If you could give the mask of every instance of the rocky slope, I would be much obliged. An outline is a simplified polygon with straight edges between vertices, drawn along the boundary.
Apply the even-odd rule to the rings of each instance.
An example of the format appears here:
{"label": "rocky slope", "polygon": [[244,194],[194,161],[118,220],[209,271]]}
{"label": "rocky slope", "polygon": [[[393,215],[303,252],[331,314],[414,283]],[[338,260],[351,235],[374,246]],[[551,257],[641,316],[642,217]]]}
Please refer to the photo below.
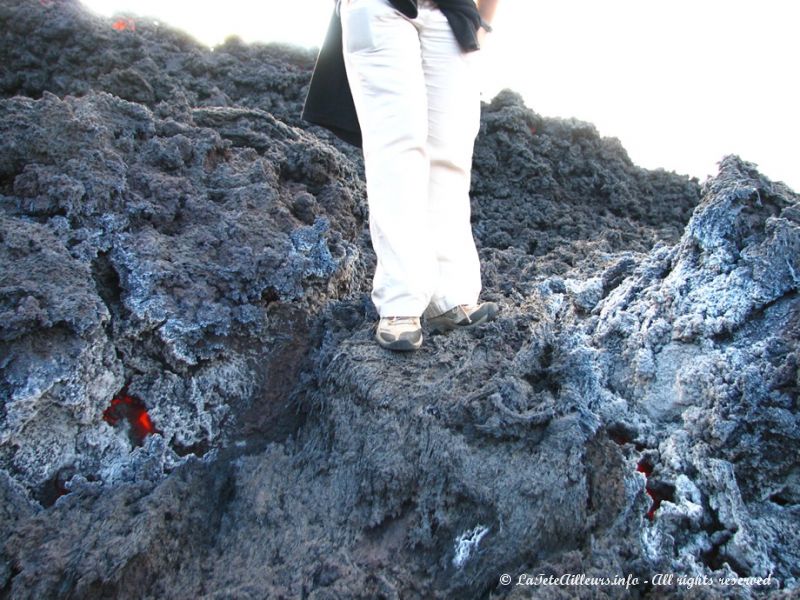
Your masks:
{"label": "rocky slope", "polygon": [[[0,314],[0,534],[0,598],[456,598],[790,597],[800,587],[800,457],[798,453],[800,202],[796,194],[735,156],[723,159],[718,177],[704,183],[635,167],[617,141],[600,137],[589,123],[541,118],[509,91],[484,106],[473,179],[473,222],[484,270],[485,297],[503,305],[501,318],[482,329],[428,337],[422,350],[409,356],[384,352],[373,342],[369,285],[374,258],[368,239],[362,165],[357,153],[297,118],[315,54],[281,46],[246,46],[234,40],[211,52],[180,33],[137,17],[115,21],[92,16],[73,1],[5,0],[0,7],[2,62],[0,66]],[[502,574],[527,574],[638,577],[631,587],[503,585]],[[773,577],[770,586],[653,584],[655,573],[702,577]]]}

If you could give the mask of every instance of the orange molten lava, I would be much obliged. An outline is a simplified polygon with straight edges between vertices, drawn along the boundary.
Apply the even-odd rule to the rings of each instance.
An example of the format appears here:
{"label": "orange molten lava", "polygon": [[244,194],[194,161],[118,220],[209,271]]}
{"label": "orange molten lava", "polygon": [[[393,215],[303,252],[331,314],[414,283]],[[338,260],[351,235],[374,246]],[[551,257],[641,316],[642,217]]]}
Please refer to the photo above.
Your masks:
{"label": "orange molten lava", "polygon": [[157,432],[147,412],[146,407],[141,400],[133,396],[127,395],[127,388],[124,388],[118,395],[113,398],[110,405],[103,413],[103,419],[114,427],[124,418],[130,424],[132,435],[138,444],[141,444],[146,436]]}
{"label": "orange molten lava", "polygon": [[118,19],[112,24],[112,28],[116,31],[122,31],[126,30],[135,31],[135,22],[129,18],[123,19]]}

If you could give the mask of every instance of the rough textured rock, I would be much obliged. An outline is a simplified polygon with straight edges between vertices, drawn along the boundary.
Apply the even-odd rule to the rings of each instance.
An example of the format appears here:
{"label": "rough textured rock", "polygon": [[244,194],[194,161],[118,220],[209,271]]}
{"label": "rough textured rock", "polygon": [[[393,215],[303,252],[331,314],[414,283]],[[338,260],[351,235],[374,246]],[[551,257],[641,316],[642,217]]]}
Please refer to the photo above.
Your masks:
{"label": "rough textured rock", "polygon": [[328,299],[358,288],[365,272],[359,265],[364,195],[353,168],[341,161],[337,151],[255,109],[219,108],[194,110],[190,122],[157,119],[148,109],[106,94],[93,92],[83,97],[12,98],[3,103],[2,137],[10,142],[0,152],[11,194],[4,197],[3,235],[8,272],[3,281],[6,413],[3,448],[27,486],[41,486],[64,468],[91,475],[111,468],[129,446],[99,432],[103,410],[125,383],[136,396],[151,399],[151,417],[176,454],[209,449],[229,431],[245,432],[253,423],[291,414],[282,397],[299,365],[294,361],[308,342],[301,334],[311,316]]}
{"label": "rough textured rock", "polygon": [[[735,156],[723,159],[718,177],[703,183],[634,166],[617,140],[602,139],[589,123],[542,118],[506,91],[484,107],[473,178],[473,221],[484,270],[485,296],[502,304],[501,318],[481,329],[428,336],[421,351],[408,356],[386,353],[373,342],[369,287],[373,258],[368,239],[362,170],[357,153],[297,119],[314,53],[289,48],[228,43],[211,53],[176,31],[136,18],[120,27],[84,12],[76,2],[11,1],[1,4],[0,144],[0,501],[0,597],[17,598],[459,598],[790,597],[800,586],[800,459],[798,452],[800,197]],[[631,587],[502,585],[502,573],[639,578]],[[772,586],[653,585],[657,572],[694,577],[773,577]]]}
{"label": "rough textured rock", "polygon": [[303,99],[309,71],[317,55],[313,51],[278,45],[246,46],[234,37],[211,53],[186,34],[145,18],[121,19],[115,28],[109,20],[88,12],[75,0],[18,1],[9,0],[0,5],[0,22],[3,26],[4,61],[0,68],[0,89],[4,96],[22,95],[39,99],[46,91],[59,95],[82,95],[92,90],[104,90],[126,100],[169,111],[188,106],[239,106],[263,109],[274,115],[300,121],[296,107]]}

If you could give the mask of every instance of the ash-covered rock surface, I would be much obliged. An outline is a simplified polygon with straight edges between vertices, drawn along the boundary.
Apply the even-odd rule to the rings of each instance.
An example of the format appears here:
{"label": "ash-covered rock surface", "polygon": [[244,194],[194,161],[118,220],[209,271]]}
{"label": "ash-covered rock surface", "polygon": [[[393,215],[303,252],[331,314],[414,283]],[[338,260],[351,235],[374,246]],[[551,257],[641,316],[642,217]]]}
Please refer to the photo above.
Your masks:
{"label": "ash-covered rock surface", "polygon": [[[509,91],[485,105],[474,160],[473,225],[483,264],[484,297],[502,304],[500,319],[480,329],[427,337],[420,352],[392,355],[375,345],[369,290],[374,258],[368,238],[362,164],[356,152],[298,119],[314,58],[313,51],[229,42],[211,52],[180,33],[137,16],[112,21],[93,16],[73,0],[5,0],[0,6],[0,471],[0,598],[733,598],[792,597],[800,587],[800,432],[798,410],[800,327],[800,197],[735,156],[722,160],[718,177],[703,183],[633,165],[618,141],[603,138],[586,122],[542,118]],[[522,574],[628,579],[629,586],[515,585]],[[767,586],[720,581],[736,577],[770,577]],[[674,574],[671,584],[654,583],[656,574]]]}

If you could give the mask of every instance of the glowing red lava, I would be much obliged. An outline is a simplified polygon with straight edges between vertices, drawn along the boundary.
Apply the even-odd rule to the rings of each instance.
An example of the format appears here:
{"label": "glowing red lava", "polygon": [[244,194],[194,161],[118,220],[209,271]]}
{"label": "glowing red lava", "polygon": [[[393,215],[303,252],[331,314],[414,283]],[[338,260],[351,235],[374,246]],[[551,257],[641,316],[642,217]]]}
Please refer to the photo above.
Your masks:
{"label": "glowing red lava", "polygon": [[127,30],[134,31],[136,29],[134,20],[129,18],[125,18],[123,19],[118,19],[112,24],[112,28],[116,31],[123,31]]}
{"label": "glowing red lava", "polygon": [[[652,501],[651,506],[647,513],[647,518],[652,521],[655,517],[655,514],[664,498],[654,489],[650,486],[649,481],[646,487],[646,492]],[[637,465],[636,469],[638,472],[643,473],[648,480],[653,471],[653,466],[645,459],[641,459]]]}
{"label": "glowing red lava", "polygon": [[152,422],[144,404],[141,400],[133,396],[127,395],[127,388],[125,388],[113,398],[110,405],[103,413],[103,419],[111,425],[116,426],[123,418],[127,420],[131,428],[132,436],[138,444],[142,444],[145,436],[158,432]]}

